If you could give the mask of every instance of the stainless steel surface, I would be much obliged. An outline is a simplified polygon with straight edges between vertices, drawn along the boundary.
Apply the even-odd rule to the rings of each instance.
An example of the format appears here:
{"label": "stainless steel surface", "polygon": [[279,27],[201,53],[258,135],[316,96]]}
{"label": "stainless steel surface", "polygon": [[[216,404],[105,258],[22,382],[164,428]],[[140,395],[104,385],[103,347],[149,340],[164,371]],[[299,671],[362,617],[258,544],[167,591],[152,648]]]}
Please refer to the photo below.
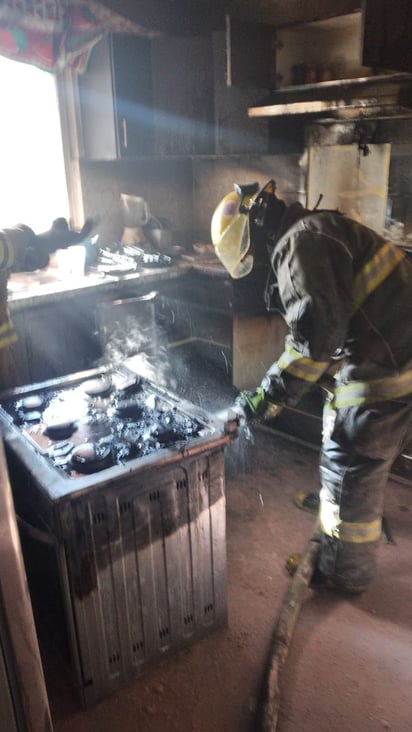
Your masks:
{"label": "stainless steel surface", "polygon": [[187,263],[180,262],[172,266],[147,269],[143,269],[127,274],[102,275],[92,273],[79,278],[62,280],[53,273],[48,270],[31,273],[16,273],[11,275],[8,284],[8,303],[11,312],[39,305],[72,300],[80,295],[85,295],[89,294],[106,296],[112,292],[118,293],[120,285],[126,292],[128,287],[143,286],[154,286],[163,281],[178,278],[190,269]]}
{"label": "stainless steel surface", "polygon": [[0,439],[0,631],[0,726],[2,732],[52,732],[52,725],[41,660],[23,560],[3,446]]}

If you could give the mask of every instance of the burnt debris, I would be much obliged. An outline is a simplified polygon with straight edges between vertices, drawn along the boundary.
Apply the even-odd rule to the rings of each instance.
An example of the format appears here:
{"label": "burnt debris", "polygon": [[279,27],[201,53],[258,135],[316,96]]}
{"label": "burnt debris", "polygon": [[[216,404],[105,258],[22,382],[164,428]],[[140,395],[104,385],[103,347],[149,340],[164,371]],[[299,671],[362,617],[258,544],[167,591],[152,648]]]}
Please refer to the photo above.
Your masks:
{"label": "burnt debris", "polygon": [[2,405],[4,409],[30,442],[57,468],[72,478],[100,471],[115,465],[122,465],[129,460],[145,456],[163,449],[174,447],[179,448],[187,441],[201,434],[204,425],[182,412],[167,395],[163,398],[150,382],[137,375],[120,375],[115,373],[92,379],[86,379],[75,385],[69,383],[42,391]]}

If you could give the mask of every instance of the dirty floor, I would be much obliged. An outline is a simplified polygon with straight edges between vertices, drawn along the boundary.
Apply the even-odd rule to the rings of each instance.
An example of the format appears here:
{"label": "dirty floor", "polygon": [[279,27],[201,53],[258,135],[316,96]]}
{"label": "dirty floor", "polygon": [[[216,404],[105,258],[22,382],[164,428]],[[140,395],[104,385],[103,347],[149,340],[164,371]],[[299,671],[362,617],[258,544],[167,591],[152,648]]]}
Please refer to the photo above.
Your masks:
{"label": "dirty floor", "polygon": [[[283,565],[290,553],[304,550],[314,526],[314,516],[294,508],[291,495],[299,488],[316,489],[318,481],[317,452],[275,433],[257,430],[249,472],[227,478],[228,625],[192,647],[176,654],[87,711],[79,707],[61,668],[44,652],[44,662],[55,732],[254,732],[260,688],[271,636],[289,579]],[[307,590],[282,677],[282,703],[277,726],[278,732],[378,732],[385,730],[410,732],[412,727],[412,486],[391,481],[386,495],[386,514],[396,544],[381,543],[379,578],[366,594],[357,598],[343,599],[328,592]]]}

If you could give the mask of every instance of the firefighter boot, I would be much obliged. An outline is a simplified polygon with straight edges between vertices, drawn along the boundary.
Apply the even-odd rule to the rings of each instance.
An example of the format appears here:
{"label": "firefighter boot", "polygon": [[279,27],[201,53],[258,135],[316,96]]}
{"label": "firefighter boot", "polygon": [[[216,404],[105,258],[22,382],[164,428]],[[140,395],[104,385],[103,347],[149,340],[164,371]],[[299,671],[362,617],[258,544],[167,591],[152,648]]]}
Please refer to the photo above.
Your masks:
{"label": "firefighter boot", "polygon": [[[316,564],[310,579],[308,583],[308,587],[313,590],[320,590],[325,589],[344,596],[356,596],[362,594],[366,588],[364,587],[351,588],[337,583],[323,573]],[[290,576],[294,576],[300,563],[302,556],[298,552],[289,556],[285,564],[285,567]]]}
{"label": "firefighter boot", "polygon": [[299,509],[307,511],[314,514],[317,514],[319,509],[319,496],[317,493],[300,490],[295,493],[293,497],[293,502]]}

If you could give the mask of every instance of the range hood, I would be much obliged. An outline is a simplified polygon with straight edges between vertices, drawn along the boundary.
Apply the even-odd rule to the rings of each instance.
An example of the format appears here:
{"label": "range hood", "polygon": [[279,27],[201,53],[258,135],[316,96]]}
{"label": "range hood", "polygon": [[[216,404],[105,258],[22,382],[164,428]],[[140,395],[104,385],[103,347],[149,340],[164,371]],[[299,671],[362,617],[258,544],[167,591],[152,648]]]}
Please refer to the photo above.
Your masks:
{"label": "range hood", "polygon": [[352,79],[343,79],[286,87],[273,92],[262,104],[248,109],[248,117],[275,117],[291,115],[313,115],[343,120],[398,118],[412,117],[412,74],[398,73],[391,73]]}

